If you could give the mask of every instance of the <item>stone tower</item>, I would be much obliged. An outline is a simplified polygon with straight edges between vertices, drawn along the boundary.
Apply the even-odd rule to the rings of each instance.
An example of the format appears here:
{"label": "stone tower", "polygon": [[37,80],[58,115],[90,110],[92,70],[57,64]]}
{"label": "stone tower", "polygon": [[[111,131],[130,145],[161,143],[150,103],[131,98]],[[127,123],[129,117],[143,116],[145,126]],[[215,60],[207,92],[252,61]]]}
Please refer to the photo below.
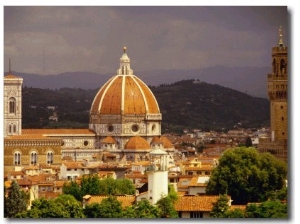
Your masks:
{"label": "stone tower", "polygon": [[282,38],[281,27],[279,30],[279,41],[277,46],[272,48],[272,73],[268,75],[268,94],[270,102],[271,134],[272,141],[281,140],[287,140],[288,132],[288,101],[287,103],[288,96],[287,91],[288,93],[288,50],[286,46],[284,46]]}
{"label": "stone tower", "polygon": [[160,149],[155,149],[150,152],[150,161],[151,165],[148,167],[146,172],[148,177],[148,196],[147,198],[152,205],[156,205],[157,201],[164,197],[168,195],[168,176],[167,161],[168,153]]}
{"label": "stone tower", "polygon": [[15,76],[11,73],[10,59],[9,62],[9,70],[8,74],[4,77],[4,137],[8,136],[17,135],[21,135],[22,131],[22,90],[23,78]]}
{"label": "stone tower", "polygon": [[268,74],[267,81],[267,87],[268,95],[270,102],[270,135],[268,138],[264,138],[260,139],[259,148],[260,152],[269,152],[273,154],[277,157],[282,159],[287,160],[287,151],[288,129],[288,48],[284,45],[282,35],[282,31],[280,26],[279,33],[279,40],[277,46],[272,48],[272,73]]}

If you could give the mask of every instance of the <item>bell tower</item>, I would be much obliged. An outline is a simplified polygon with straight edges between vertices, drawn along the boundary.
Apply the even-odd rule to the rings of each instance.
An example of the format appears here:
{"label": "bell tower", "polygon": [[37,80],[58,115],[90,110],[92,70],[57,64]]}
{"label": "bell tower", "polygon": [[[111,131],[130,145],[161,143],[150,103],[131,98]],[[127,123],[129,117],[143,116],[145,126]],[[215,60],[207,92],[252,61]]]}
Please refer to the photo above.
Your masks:
{"label": "bell tower", "polygon": [[270,122],[271,130],[271,141],[282,140],[287,140],[288,136],[288,102],[287,104],[288,96],[288,48],[284,45],[282,37],[282,31],[280,26],[279,31],[279,38],[278,45],[272,48],[272,73],[268,75],[268,94],[270,102],[270,114],[271,124]]}
{"label": "bell tower", "polygon": [[4,77],[4,137],[14,135],[21,135],[22,131],[22,90],[23,78],[12,75],[11,68],[10,58],[9,61],[9,70],[8,74]]}
{"label": "bell tower", "polygon": [[270,135],[260,138],[259,141],[258,150],[263,153],[268,152],[280,159],[287,161],[288,157],[287,155],[288,153],[288,47],[285,46],[283,40],[281,26],[279,29],[279,40],[277,46],[272,48],[272,72],[267,75],[267,89],[268,95],[270,102]]}

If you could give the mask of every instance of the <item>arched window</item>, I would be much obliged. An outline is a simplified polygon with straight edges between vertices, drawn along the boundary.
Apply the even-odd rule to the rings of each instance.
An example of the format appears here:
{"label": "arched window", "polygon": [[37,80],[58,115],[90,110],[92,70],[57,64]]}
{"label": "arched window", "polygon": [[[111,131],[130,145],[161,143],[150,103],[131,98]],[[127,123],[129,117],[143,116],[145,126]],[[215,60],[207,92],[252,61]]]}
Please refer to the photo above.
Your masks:
{"label": "arched window", "polygon": [[21,153],[19,152],[15,152],[14,155],[14,164],[16,165],[20,165],[21,163]]}
{"label": "arched window", "polygon": [[53,152],[49,151],[48,153],[47,151],[47,164],[52,164],[53,162]]}
{"label": "arched window", "polygon": [[13,125],[13,132],[16,133],[16,125]]}
{"label": "arched window", "polygon": [[276,62],[274,58],[273,61],[272,65],[273,69],[273,73],[276,74]]}
{"label": "arched window", "polygon": [[12,133],[12,127],[13,126],[9,125],[9,133]]}
{"label": "arched window", "polygon": [[281,75],[287,74],[286,73],[286,68],[284,59],[281,59],[280,64],[280,69]]}
{"label": "arched window", "polygon": [[35,164],[34,165],[37,163],[37,154],[34,150],[34,152],[31,152],[31,157],[30,155],[31,160],[31,164]]}
{"label": "arched window", "polygon": [[14,99],[13,97],[9,99],[9,113],[16,113],[16,102],[15,97]]}

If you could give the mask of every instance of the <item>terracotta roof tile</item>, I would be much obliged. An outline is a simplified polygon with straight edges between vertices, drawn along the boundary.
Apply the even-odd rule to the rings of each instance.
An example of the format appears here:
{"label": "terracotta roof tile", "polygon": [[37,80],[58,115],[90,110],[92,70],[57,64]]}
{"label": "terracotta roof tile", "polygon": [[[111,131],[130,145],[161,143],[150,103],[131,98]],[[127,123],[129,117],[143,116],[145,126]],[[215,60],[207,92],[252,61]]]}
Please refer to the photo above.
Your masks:
{"label": "terracotta roof tile", "polygon": [[213,203],[217,201],[219,197],[220,196],[210,196],[204,195],[206,196],[179,196],[177,201],[175,203],[175,207],[176,211],[211,211],[213,207]]}

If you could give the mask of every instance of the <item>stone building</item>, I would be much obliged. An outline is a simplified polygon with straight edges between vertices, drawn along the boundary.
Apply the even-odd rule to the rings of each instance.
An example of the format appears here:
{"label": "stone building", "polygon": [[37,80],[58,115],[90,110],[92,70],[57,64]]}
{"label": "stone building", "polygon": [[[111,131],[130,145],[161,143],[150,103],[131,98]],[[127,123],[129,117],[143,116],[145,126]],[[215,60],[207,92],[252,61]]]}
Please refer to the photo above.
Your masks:
{"label": "stone building", "polygon": [[91,106],[90,115],[89,129],[22,129],[22,87],[23,79],[19,77],[14,76],[9,69],[9,73],[4,77],[4,127],[5,131],[4,140],[4,171],[5,173],[20,169],[25,166],[32,165],[48,164],[59,165],[67,158],[74,161],[93,160],[95,155],[103,153],[116,156],[110,161],[117,163],[125,159],[133,161],[138,161],[149,160],[149,153],[153,150],[161,149],[169,153],[170,164],[172,164],[172,155],[174,148],[170,141],[165,137],[161,136],[161,125],[162,115],[155,97],[146,84],[135,75],[130,67],[130,61],[125,48],[120,59],[120,66],[116,74],[101,87],[95,97]]}
{"label": "stone building", "polygon": [[279,30],[279,38],[278,45],[272,48],[272,73],[268,74],[268,85],[267,89],[270,102],[270,135],[263,138],[259,139],[259,145],[258,147],[260,152],[270,152],[275,156],[281,159],[286,161],[288,156],[288,90],[288,47],[284,46],[281,29],[281,27]]}

